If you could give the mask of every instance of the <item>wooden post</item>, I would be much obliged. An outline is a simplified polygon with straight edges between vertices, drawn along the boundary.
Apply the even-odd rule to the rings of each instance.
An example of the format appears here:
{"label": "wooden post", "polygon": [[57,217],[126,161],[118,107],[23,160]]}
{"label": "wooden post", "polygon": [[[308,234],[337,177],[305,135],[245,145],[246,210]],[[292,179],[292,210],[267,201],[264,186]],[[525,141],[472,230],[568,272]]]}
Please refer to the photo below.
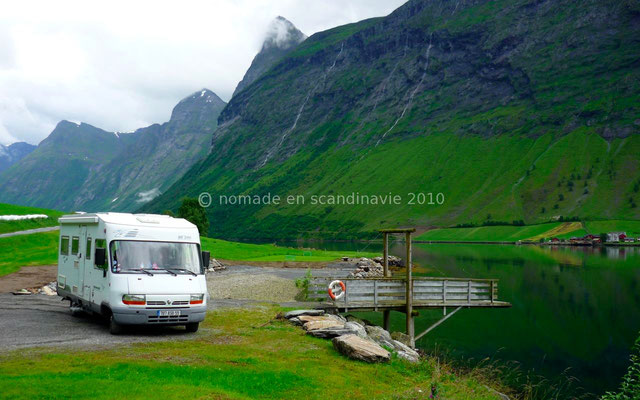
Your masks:
{"label": "wooden post", "polygon": [[414,337],[415,337],[414,325],[413,308],[412,304],[413,296],[412,266],[412,255],[411,232],[405,232],[406,256],[406,328],[407,334],[409,337],[410,347],[415,347]]}
{"label": "wooden post", "polygon": [[388,263],[388,257],[389,253],[388,248],[388,233],[384,232],[386,233],[383,233],[383,276],[386,278],[390,277],[390,275]]}
{"label": "wooden post", "polygon": [[383,313],[383,329],[385,329],[387,331],[391,330],[390,329],[390,310],[384,310]]}

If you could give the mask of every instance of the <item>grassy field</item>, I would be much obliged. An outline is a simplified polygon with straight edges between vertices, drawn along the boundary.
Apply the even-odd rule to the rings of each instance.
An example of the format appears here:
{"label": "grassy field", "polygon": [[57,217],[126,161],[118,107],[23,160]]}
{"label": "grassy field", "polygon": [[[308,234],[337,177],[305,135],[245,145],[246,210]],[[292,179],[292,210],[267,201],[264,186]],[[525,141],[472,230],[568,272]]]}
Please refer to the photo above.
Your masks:
{"label": "grassy field", "polygon": [[310,249],[301,249],[286,247],[281,247],[270,244],[253,244],[232,242],[201,237],[202,250],[211,251],[212,257],[228,260],[253,261],[307,261],[311,262],[318,261],[332,261],[344,256],[355,257],[374,257],[381,254],[368,252],[329,251]]}
{"label": "grassy field", "polygon": [[263,307],[247,310],[228,310],[209,313],[199,334],[192,340],[139,344],[97,351],[37,349],[14,351],[0,356],[0,398],[39,398],[57,399],[80,398],[103,399],[124,398],[131,399],[148,398],[153,393],[161,394],[163,399],[258,399],[286,398],[325,399],[328,393],[340,393],[341,397],[357,399],[407,398],[427,398],[433,384],[438,388],[440,399],[498,399],[485,385],[485,380],[475,374],[463,376],[457,375],[434,359],[429,359],[416,366],[397,359],[388,364],[372,365],[346,359],[334,350],[330,341],[306,336],[300,329],[282,321],[267,322],[279,311],[274,307]]}
{"label": "grassy field", "polygon": [[416,240],[433,241],[489,242],[513,241],[524,240],[537,241],[541,239],[555,237],[562,239],[584,236],[589,233],[597,235],[604,232],[621,231],[626,231],[629,236],[640,236],[640,221],[608,220],[610,221],[562,222],[523,226],[489,226],[469,228],[450,228],[434,229],[417,236]]}
{"label": "grassy field", "polygon": [[[212,257],[228,260],[243,261],[281,261],[304,262],[318,262],[335,260],[343,256],[351,256],[372,257],[380,254],[374,253],[367,253],[324,251],[312,249],[300,249],[276,246],[268,244],[257,245],[253,244],[230,242],[216,239],[201,238],[202,249],[211,252]],[[52,265],[57,263],[57,254],[58,232],[48,232],[4,238],[0,238],[0,276],[6,275],[15,272],[22,266]]]}
{"label": "grassy field", "polygon": [[621,231],[625,231],[628,235],[636,237],[636,236],[640,236],[640,221],[632,221],[612,220],[610,221],[589,221],[585,223],[586,230],[593,234],[599,234],[604,232]]}
{"label": "grassy field", "polygon": [[6,275],[17,271],[21,266],[31,266],[50,265],[57,264],[57,245],[59,235],[57,231],[15,236],[0,239],[0,276]]}
{"label": "grassy field", "polygon": [[430,230],[419,236],[415,239],[420,240],[477,242],[484,241],[514,241],[528,239],[534,237],[545,237],[546,232],[558,230],[564,223],[549,223],[544,224],[525,226],[488,226],[468,228],[447,228]]}
{"label": "grassy field", "polygon": [[19,206],[5,203],[0,203],[0,216],[5,215],[16,215],[39,214],[43,214],[48,216],[48,218],[43,218],[28,220],[4,221],[0,221],[0,234],[24,230],[58,225],[58,217],[65,214],[64,212],[53,210],[30,207]]}

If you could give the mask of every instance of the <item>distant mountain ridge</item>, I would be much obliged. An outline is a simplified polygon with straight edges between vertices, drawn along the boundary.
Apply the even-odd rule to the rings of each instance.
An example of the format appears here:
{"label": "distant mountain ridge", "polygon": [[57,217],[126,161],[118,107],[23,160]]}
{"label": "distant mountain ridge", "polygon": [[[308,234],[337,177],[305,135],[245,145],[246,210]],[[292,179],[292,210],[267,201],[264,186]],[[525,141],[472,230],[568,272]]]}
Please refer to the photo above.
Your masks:
{"label": "distant mountain ridge", "polygon": [[23,158],[34,150],[37,146],[24,142],[17,142],[7,146],[0,144],[0,172],[5,170]]}
{"label": "distant mountain ridge", "polygon": [[278,16],[270,25],[260,51],[254,58],[249,68],[246,72],[243,78],[238,84],[233,94],[233,96],[243,90],[257,79],[298,45],[308,37],[295,27],[292,23],[282,16]]}
{"label": "distant mountain ridge", "polygon": [[217,125],[217,117],[226,103],[210,90],[204,89],[185,98],[176,105],[168,122],[139,129],[131,133],[118,133],[108,132],[84,123],[78,124],[62,120],[51,133],[34,151],[0,175],[0,201],[18,204],[66,210],[98,211],[111,210],[133,210],[161,193],[187,169],[195,162],[207,154],[211,134]]}
{"label": "distant mountain ridge", "polygon": [[[211,207],[208,211],[212,220],[211,235],[229,238],[277,238],[306,236],[336,238],[373,236],[379,227],[451,225],[471,222],[524,220],[528,223],[544,222],[561,215],[589,218],[640,219],[640,95],[640,9],[636,1],[588,0],[578,3],[567,0],[411,0],[385,18],[375,18],[319,32],[302,42],[243,90],[237,91],[219,117],[219,128],[213,133],[212,152],[162,195],[141,208],[146,211],[176,210],[179,197],[201,193],[302,195],[377,194],[392,192],[403,196],[402,206],[354,206],[317,203]],[[431,201],[409,204],[411,193],[443,197],[441,205]]]}

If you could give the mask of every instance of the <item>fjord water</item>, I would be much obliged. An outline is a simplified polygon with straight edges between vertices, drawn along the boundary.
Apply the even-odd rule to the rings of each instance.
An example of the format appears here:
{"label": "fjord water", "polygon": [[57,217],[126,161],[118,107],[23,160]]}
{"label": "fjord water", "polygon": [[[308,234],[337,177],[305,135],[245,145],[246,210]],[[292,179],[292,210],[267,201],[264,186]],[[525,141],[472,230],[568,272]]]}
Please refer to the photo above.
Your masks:
{"label": "fjord water", "polygon": [[[426,350],[440,352],[455,360],[470,360],[472,364],[487,358],[518,362],[520,371],[531,376],[541,375],[554,385],[566,384],[566,375],[578,378],[572,386],[584,388],[573,393],[589,392],[595,394],[616,389],[629,363],[629,350],[640,333],[640,248],[620,247],[567,247],[461,244],[414,244],[415,275],[499,279],[499,299],[513,303],[510,309],[463,309],[418,341],[417,346]],[[421,332],[443,316],[440,310],[421,310],[416,322],[416,333]],[[321,246],[337,250],[359,250],[368,245],[343,243]],[[392,330],[404,331],[404,314],[392,312]],[[404,244],[394,244],[391,249],[392,254],[404,257]],[[367,313],[366,317],[381,324],[381,313]],[[380,245],[371,245],[366,251],[380,251]]]}

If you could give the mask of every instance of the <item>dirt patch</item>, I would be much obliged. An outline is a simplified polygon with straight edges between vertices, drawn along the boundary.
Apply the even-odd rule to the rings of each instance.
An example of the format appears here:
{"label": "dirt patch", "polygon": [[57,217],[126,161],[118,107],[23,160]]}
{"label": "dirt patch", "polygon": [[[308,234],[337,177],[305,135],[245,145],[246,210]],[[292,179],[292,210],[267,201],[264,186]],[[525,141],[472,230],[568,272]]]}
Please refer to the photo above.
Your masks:
{"label": "dirt patch", "polygon": [[41,287],[51,282],[56,280],[57,270],[57,265],[52,265],[50,266],[33,266],[23,267],[17,272],[4,276],[0,277],[0,293],[7,293],[26,288],[30,288]]}

